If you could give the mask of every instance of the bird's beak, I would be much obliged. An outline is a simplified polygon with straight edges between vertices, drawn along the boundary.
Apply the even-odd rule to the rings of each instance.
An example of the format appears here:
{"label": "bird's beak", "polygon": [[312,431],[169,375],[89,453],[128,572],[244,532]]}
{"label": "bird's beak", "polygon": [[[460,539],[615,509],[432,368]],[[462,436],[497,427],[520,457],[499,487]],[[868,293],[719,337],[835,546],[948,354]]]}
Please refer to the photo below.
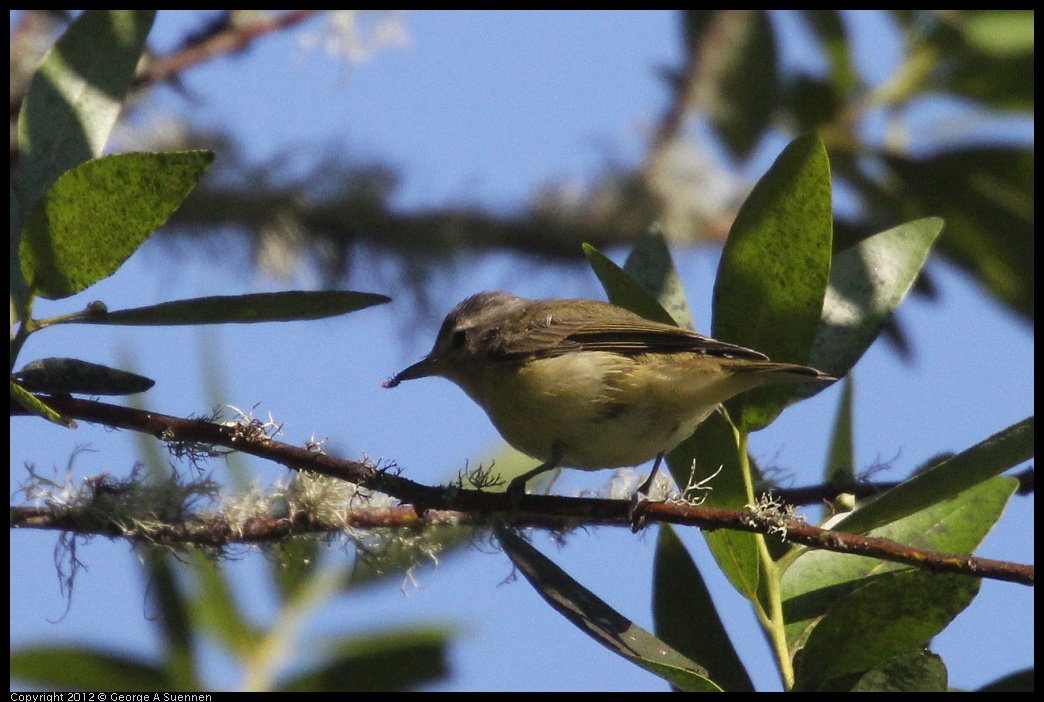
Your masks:
{"label": "bird's beak", "polygon": [[398,386],[402,381],[438,375],[438,368],[434,358],[430,355],[420,361],[406,368],[382,384],[386,388],[392,388]]}

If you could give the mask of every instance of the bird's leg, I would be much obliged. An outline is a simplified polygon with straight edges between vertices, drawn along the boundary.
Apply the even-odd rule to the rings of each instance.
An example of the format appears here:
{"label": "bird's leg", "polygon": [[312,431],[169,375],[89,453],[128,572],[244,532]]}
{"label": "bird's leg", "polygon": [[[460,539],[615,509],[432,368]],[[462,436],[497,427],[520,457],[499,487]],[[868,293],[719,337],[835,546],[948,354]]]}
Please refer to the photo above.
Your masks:
{"label": "bird's leg", "polygon": [[561,445],[555,444],[552,448],[551,455],[548,460],[535,468],[511,480],[506,490],[510,501],[513,516],[519,512],[522,498],[525,494],[526,483],[531,479],[543,473],[558,468],[562,460],[564,451]]}
{"label": "bird's leg", "polygon": [[665,456],[665,452],[660,452],[655,459],[653,468],[648,477],[636,491],[632,495],[630,499],[629,514],[633,532],[637,532],[642,526],[644,519],[640,514],[637,514],[637,509],[639,502],[639,497],[646,498],[653,484],[659,468]]}

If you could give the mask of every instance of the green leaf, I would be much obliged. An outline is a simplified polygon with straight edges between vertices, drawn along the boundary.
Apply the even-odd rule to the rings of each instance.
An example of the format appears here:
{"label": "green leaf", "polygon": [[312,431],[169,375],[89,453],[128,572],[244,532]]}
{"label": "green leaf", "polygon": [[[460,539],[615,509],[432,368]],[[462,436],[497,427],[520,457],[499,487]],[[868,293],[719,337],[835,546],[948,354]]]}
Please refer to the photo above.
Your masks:
{"label": "green leaf", "polygon": [[623,307],[650,320],[673,325],[678,324],[663,308],[654,296],[633,277],[592,246],[583,243],[583,249],[595,273],[605,289],[610,302],[618,306]]}
{"label": "green leaf", "polygon": [[29,646],[12,651],[10,658],[10,677],[42,689],[117,692],[168,691],[176,689],[164,669],[157,664],[134,657],[73,646]]}
{"label": "green leaf", "polygon": [[102,155],[112,129],[123,107],[123,101],[155,16],[156,10],[86,10],[76,19],[48,53],[31,81],[19,115],[19,194],[24,212],[29,213],[61,175],[84,162]]}
{"label": "green leaf", "polygon": [[[824,295],[830,275],[832,217],[829,161],[822,143],[814,134],[797,138],[787,147],[757,185],[739,211],[721,256],[713,298],[713,338],[761,351],[777,362],[805,363],[820,324]],[[770,423],[794,395],[793,387],[779,386],[750,391],[728,403],[730,414],[741,430],[754,431]]]}
{"label": "green leaf", "polygon": [[948,675],[946,667],[939,655],[927,650],[914,650],[892,658],[860,675],[845,691],[860,692],[948,692]]}
{"label": "green leaf", "polygon": [[499,542],[514,564],[543,598],[557,611],[593,639],[615,653],[686,691],[720,691],[719,687],[708,678],[705,670],[648,632],[635,625],[578,583],[523,539],[504,527],[499,526],[494,528]]}
{"label": "green leaf", "polygon": [[428,627],[418,627],[397,631],[383,632],[362,637],[345,638],[325,646],[322,663],[310,671],[292,678],[279,686],[278,690],[294,692],[400,691],[441,680],[449,674],[448,649],[452,632],[444,628]]}
{"label": "green leaf", "polygon": [[681,327],[694,330],[695,326],[680,279],[663,236],[658,233],[650,233],[640,238],[634,245],[625,262],[623,269],[652,294],[663,309],[668,312],[674,323]]}
{"label": "green leaf", "polygon": [[63,417],[55,410],[14,381],[10,381],[10,397],[32,414],[40,416],[52,422],[68,428],[77,428],[75,421]]}
{"label": "green leaf", "polygon": [[710,677],[726,691],[754,691],[753,685],[729,638],[701,574],[692,558],[670,525],[662,524],[659,530],[654,564],[653,609],[656,635],[663,641],[707,670]]}
{"label": "green leaf", "polygon": [[[706,481],[703,506],[734,510],[743,510],[748,500],[738,456],[737,442],[733,428],[721,413],[714,412],[697,428],[695,433],[668,454],[668,464],[676,483],[681,486]],[[756,534],[722,529],[703,533],[711,552],[731,584],[742,594],[752,600],[757,596],[760,573]]]}
{"label": "green leaf", "polygon": [[[916,513],[869,532],[872,537],[889,539],[901,544],[938,552],[963,554],[972,553],[999,519],[1019,483],[1012,477],[998,477],[982,483],[951,498],[940,501]],[[792,557],[783,574],[781,587],[788,642],[792,648],[800,647],[820,617],[866,580],[885,573],[909,567],[873,558],[813,549],[802,549]]]}
{"label": "green leaf", "polygon": [[915,569],[890,573],[860,585],[829,610],[812,632],[803,648],[796,674],[795,690],[812,691],[829,679],[871,669],[898,655],[923,647],[957,615],[967,607],[978,592],[981,580],[965,576],[932,574]]}
{"label": "green leaf", "polygon": [[883,327],[914,284],[936,239],[942,230],[943,222],[937,218],[927,218],[906,223],[867,238],[837,255],[834,260],[822,313],[822,321],[808,356],[808,364],[838,377],[845,375],[878,337]]}
{"label": "green leaf", "polygon": [[68,297],[113,274],[170,216],[194,187],[213,160],[213,152],[192,151],[175,153],[136,153],[107,156],[83,163],[64,173],[30,214],[23,231],[20,247],[21,270],[30,291],[50,299]]}
{"label": "green leaf", "polygon": [[686,41],[689,51],[689,60],[686,69],[693,76],[689,94],[695,103],[709,118],[731,155],[738,159],[745,159],[768,127],[770,119],[777,105],[778,72],[775,37],[766,11],[753,10],[731,11],[688,11],[686,26]]}
{"label": "green leaf", "polygon": [[156,383],[152,379],[130,372],[72,358],[46,358],[31,362],[14,374],[20,385],[31,392],[54,394],[122,395],[141,393],[150,389]]}
{"label": "green leaf", "polygon": [[853,396],[853,381],[850,374],[843,380],[841,397],[830,443],[829,456],[824,478],[826,483],[832,487],[843,488],[854,485],[855,481],[852,408]]}
{"label": "green leaf", "polygon": [[148,306],[115,311],[99,312],[68,321],[77,323],[144,326],[187,325],[312,320],[344,314],[389,302],[390,298],[379,294],[344,291],[289,291],[235,296],[217,296],[174,301]]}
{"label": "green leaf", "polygon": [[981,482],[1033,457],[1034,449],[1034,418],[1030,417],[1000,432],[971,448],[915,476],[884,493],[871,502],[851,513],[836,525],[836,529],[851,533],[862,533],[909,515],[959,493]]}

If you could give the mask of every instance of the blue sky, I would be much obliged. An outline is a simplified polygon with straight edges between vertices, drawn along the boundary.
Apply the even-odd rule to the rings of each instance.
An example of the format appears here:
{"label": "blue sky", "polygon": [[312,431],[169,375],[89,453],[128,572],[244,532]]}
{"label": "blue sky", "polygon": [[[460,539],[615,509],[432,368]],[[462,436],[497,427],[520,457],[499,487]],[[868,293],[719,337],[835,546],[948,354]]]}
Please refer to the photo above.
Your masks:
{"label": "blue sky", "polygon": [[[331,140],[361,159],[377,158],[402,169],[403,183],[394,201],[405,209],[464,202],[510,212],[548,182],[589,184],[608,163],[636,164],[669,96],[657,69],[680,62],[677,17],[658,12],[411,12],[396,18],[407,40],[352,65],[299,45],[301,31],[265,42],[242,57],[216,61],[183,76],[192,101],[163,88],[140,116],[145,123],[166,113],[204,125],[232,125],[249,158],[260,162],[291,151],[290,173],[320,157]],[[29,342],[24,359],[68,355],[114,365],[132,364],[159,383],[148,396],[149,406],[171,414],[203,414],[211,405],[199,379],[206,364],[221,363],[227,403],[273,413],[291,443],[328,435],[330,448],[346,456],[394,459],[412,479],[437,483],[495,452],[499,439],[483,413],[450,383],[433,378],[386,391],[378,383],[427,351],[445,311],[462,298],[483,289],[502,288],[520,295],[604,297],[592,273],[497,255],[463,262],[436,277],[431,318],[418,318],[405,291],[390,289],[380,270],[394,263],[367,260],[349,286],[397,298],[388,306],[321,322],[202,329],[52,329]],[[937,302],[909,299],[899,311],[914,346],[913,360],[904,363],[884,343],[875,344],[854,370],[857,464],[889,466],[879,479],[899,479],[938,452],[962,450],[1033,413],[1033,330],[981,295],[974,282],[944,263],[930,264],[941,290]],[[462,632],[451,654],[454,675],[437,689],[665,690],[665,683],[602,649],[548,608],[524,581],[512,581],[508,558],[487,548],[457,554],[416,573],[416,583],[370,590],[339,601],[306,627],[309,635],[425,621],[454,623]],[[78,551],[88,570],[80,575],[68,615],[52,565],[53,533],[11,533],[11,646],[41,639],[97,642],[119,650],[147,653],[155,643],[134,554],[124,543],[96,540]],[[951,685],[971,688],[1033,663],[1033,596],[1030,588],[986,581],[978,598],[932,646],[949,664]],[[110,280],[39,315],[69,311],[98,298],[114,309],[194,296],[292,288],[314,282],[307,274],[285,281],[234,273],[191,252],[173,260],[168,248],[149,244]],[[533,542],[572,575],[636,623],[651,630],[650,576],[655,534],[601,529],[569,535],[562,546],[539,534]],[[135,437],[91,427],[73,432],[12,419],[12,493],[24,462],[62,470],[77,446],[93,449],[74,458],[76,473],[126,473],[137,454]],[[794,486],[818,482],[838,393],[833,389],[791,410],[751,441],[757,459],[782,469]],[[768,651],[746,602],[715,577],[710,585],[759,690],[778,688]],[[979,555],[1021,562],[1033,560],[1033,498],[1017,497]],[[675,251],[676,261],[701,330],[708,331],[716,250]],[[263,564],[251,555],[226,566],[260,622],[274,615],[268,594],[256,586]],[[868,17],[858,17],[860,64],[885,75],[895,46]],[[161,11],[152,39],[168,45],[195,17]],[[555,491],[598,488],[612,474],[566,472]],[[205,662],[216,688],[238,682],[218,655]],[[705,573],[715,569],[697,533],[683,535]],[[763,170],[786,140],[768,140],[752,171]],[[284,471],[251,461],[261,483],[277,480]],[[816,63],[796,44],[785,57],[788,66]]]}

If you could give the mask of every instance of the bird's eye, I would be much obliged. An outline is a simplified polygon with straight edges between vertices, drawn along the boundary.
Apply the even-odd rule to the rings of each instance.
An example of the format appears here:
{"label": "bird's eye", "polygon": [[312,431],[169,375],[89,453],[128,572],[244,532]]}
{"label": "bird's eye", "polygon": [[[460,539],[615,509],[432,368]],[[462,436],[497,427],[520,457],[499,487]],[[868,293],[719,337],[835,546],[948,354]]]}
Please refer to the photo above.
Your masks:
{"label": "bird's eye", "polygon": [[461,349],[464,347],[467,340],[467,332],[464,330],[458,330],[453,333],[451,341],[451,347],[455,349]]}

